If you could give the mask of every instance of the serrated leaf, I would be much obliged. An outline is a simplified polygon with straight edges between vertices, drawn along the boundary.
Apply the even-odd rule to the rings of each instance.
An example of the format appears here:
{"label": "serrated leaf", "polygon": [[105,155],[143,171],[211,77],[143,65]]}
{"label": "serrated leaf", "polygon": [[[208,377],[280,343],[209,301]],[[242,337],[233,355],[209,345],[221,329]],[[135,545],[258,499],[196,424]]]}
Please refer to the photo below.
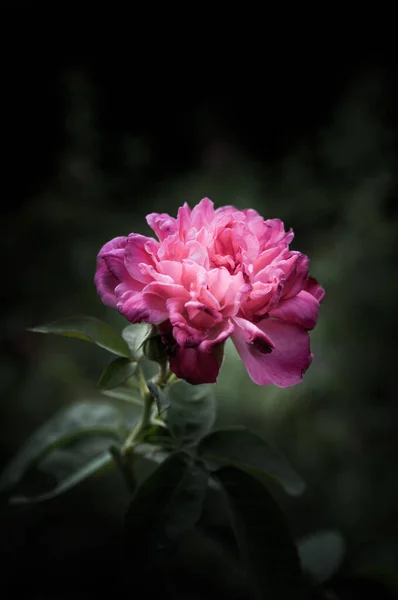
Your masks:
{"label": "serrated leaf", "polygon": [[169,398],[169,388],[162,389],[156,384],[152,380],[147,381],[147,386],[155,401],[158,412],[159,415],[169,408],[170,408],[171,404]]}
{"label": "serrated leaf", "polygon": [[[133,424],[138,417],[139,409],[133,406],[123,413],[113,406],[105,402],[98,401],[92,402],[87,401],[76,403],[53,416],[49,421],[32,434],[6,468],[0,479],[0,491],[13,490],[18,483],[18,495],[27,496],[42,496],[54,491],[60,487],[61,491],[66,484],[68,490],[72,484],[76,473],[81,473],[77,480],[84,475],[85,469],[108,449],[111,443],[121,439],[122,432]],[[49,483],[37,490],[38,478],[34,478],[34,489],[29,489],[28,476],[33,467],[40,472],[49,476]],[[64,479],[67,483],[63,484]]]}
{"label": "serrated leaf", "polygon": [[183,452],[177,452],[168,456],[136,490],[126,515],[126,531],[128,543],[135,547],[139,547],[148,557],[153,558],[173,544],[184,533],[194,527],[201,514],[202,506],[207,486],[208,475],[201,465],[196,464],[190,456]]}
{"label": "serrated leaf", "polygon": [[124,328],[121,335],[128,345],[130,351],[136,360],[138,361],[143,355],[142,347],[145,340],[149,334],[151,330],[151,326],[147,324],[143,323],[137,323],[128,325]]}
{"label": "serrated leaf", "polygon": [[221,465],[228,465],[236,467],[261,479],[271,477],[280,483],[287,493],[295,496],[301,494],[305,488],[305,484],[301,477],[296,473],[284,457],[267,442],[258,435],[244,427],[233,427],[216,430],[210,433],[201,440],[198,447],[198,455],[205,460],[215,464],[215,468]]}
{"label": "serrated leaf", "polygon": [[76,316],[61,319],[48,324],[33,327],[29,330],[34,332],[60,335],[79,339],[91,342],[117,355],[124,357],[131,358],[131,354],[127,343],[119,333],[106,323],[96,318],[87,316]]}
{"label": "serrated leaf", "polygon": [[307,570],[318,583],[323,583],[330,579],[338,570],[344,557],[345,549],[344,539],[338,531],[318,531],[300,539],[298,543],[298,549],[303,569]]}
{"label": "serrated leaf", "polygon": [[128,379],[134,375],[138,364],[126,358],[120,357],[111,362],[103,371],[100,377],[97,385],[101,389],[107,390],[115,388],[121,385]]}
{"label": "serrated leaf", "polygon": [[181,380],[169,387],[168,396],[171,405],[167,412],[167,416],[166,421],[174,438],[183,445],[192,445],[197,443],[199,439],[209,432],[214,423],[216,415],[213,387],[209,384],[197,385],[191,385],[186,382]]}
{"label": "serrated leaf", "polygon": [[234,467],[224,467],[216,472],[216,477],[223,487],[226,495],[231,521],[241,556],[251,580],[254,592],[259,600],[270,598],[274,600],[299,599],[303,597],[303,581],[298,554],[294,543],[287,526],[285,517],[278,505],[261,482],[247,473]]}

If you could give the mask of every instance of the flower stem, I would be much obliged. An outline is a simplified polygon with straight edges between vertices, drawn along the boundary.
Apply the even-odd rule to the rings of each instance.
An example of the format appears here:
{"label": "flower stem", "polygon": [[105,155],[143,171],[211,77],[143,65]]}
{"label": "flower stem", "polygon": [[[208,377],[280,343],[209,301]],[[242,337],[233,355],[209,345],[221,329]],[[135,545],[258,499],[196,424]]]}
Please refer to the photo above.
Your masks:
{"label": "flower stem", "polygon": [[109,450],[116,464],[120,468],[121,472],[124,477],[126,484],[128,488],[133,493],[136,487],[136,484],[133,472],[129,465],[125,461],[121,451],[117,446],[111,446]]}
{"label": "flower stem", "polygon": [[140,441],[140,437],[150,423],[152,405],[154,399],[147,386],[142,369],[139,367],[137,368],[141,392],[144,401],[143,412],[140,419],[124,443],[122,450],[122,454],[125,456],[131,453],[131,451],[135,444]]}
{"label": "flower stem", "polygon": [[[126,481],[127,487],[133,492],[136,486],[133,470],[132,459],[133,448],[142,441],[143,435],[152,421],[152,416],[154,399],[147,385],[142,368],[138,366],[137,371],[138,379],[138,383],[144,403],[143,406],[143,411],[140,419],[131,432],[120,450],[114,447],[110,449],[116,463],[119,467]],[[160,363],[160,370],[156,382],[159,386],[163,386],[169,383],[171,373],[168,367],[167,363]]]}

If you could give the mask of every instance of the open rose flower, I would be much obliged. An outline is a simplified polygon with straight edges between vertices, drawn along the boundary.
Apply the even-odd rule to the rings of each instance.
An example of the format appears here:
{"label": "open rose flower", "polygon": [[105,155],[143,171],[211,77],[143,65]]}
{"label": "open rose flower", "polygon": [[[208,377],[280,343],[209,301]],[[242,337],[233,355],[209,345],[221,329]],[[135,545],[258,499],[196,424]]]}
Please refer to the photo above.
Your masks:
{"label": "open rose flower", "polygon": [[285,388],[300,382],[312,359],[308,330],[315,326],[324,290],[308,273],[308,257],[289,248],[294,232],[285,232],[283,223],[278,219],[264,220],[254,209],[238,210],[232,206],[215,209],[211,201],[205,198],[191,210],[186,203],[179,209],[177,219],[165,214],[152,213],[147,216],[147,221],[159,240],[132,233],[126,237],[118,237],[104,245],[98,255],[95,282],[99,295],[105,304],[116,308],[130,323],[145,322],[157,325],[168,351],[171,370],[179,377],[192,384],[211,383],[216,381],[222,360],[224,343],[230,336],[253,382],[261,385],[272,384]]}

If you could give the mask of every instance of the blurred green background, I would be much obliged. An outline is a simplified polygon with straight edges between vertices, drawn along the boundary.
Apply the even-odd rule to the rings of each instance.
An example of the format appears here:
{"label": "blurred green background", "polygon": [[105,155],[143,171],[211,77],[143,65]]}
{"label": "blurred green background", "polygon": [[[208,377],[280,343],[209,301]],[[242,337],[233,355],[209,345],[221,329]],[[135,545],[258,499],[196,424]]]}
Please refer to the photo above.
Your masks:
{"label": "blurred green background", "polygon": [[[398,558],[398,406],[396,394],[396,365],[398,281],[396,267],[398,249],[396,155],[396,72],[384,66],[335,67],[317,74],[315,69],[269,76],[267,89],[250,87],[236,93],[232,84],[220,94],[200,89],[189,91],[145,88],[142,81],[130,81],[122,65],[116,70],[94,62],[70,60],[66,57],[33,67],[28,61],[19,76],[19,85],[11,98],[17,126],[11,139],[18,150],[15,173],[6,173],[13,188],[2,226],[4,307],[1,316],[4,343],[0,364],[2,399],[0,406],[1,458],[2,469],[33,430],[61,408],[79,399],[97,397],[96,380],[109,358],[104,351],[74,340],[29,334],[26,328],[64,316],[86,313],[106,320],[120,330],[126,324],[120,315],[101,304],[93,284],[96,253],[111,238],[133,232],[151,234],[144,217],[152,211],[174,213],[184,201],[192,206],[207,195],[218,206],[233,204],[239,208],[255,208],[266,218],[279,217],[296,232],[292,247],[310,255],[310,271],[327,289],[318,324],[311,337],[314,359],[301,384],[288,390],[254,385],[230,345],[216,387],[219,424],[245,424],[274,441],[309,484],[304,496],[293,500],[280,496],[292,530],[297,538],[320,529],[337,529],[345,537],[346,551],[339,578],[369,576],[392,587],[397,586]],[[105,548],[112,547],[127,499],[117,473],[111,484],[96,480],[44,506],[5,508],[2,519],[2,552],[7,565],[28,564],[32,555],[62,571],[65,558],[98,552],[105,564]]]}

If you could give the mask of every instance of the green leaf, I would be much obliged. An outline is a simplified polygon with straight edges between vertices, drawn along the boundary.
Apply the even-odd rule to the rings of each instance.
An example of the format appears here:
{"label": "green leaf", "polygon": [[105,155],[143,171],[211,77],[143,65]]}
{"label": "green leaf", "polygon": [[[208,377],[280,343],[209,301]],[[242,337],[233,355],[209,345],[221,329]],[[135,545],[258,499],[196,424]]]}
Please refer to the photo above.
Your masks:
{"label": "green leaf", "polygon": [[213,386],[209,384],[197,385],[191,385],[184,381],[179,381],[170,387],[168,393],[169,401],[171,405],[167,412],[167,416],[166,421],[174,438],[182,445],[192,445],[198,442],[199,439],[209,432],[214,423],[216,414],[213,390]]}
{"label": "green leaf", "polygon": [[[59,412],[35,432],[20,449],[2,474],[0,480],[0,491],[15,494],[15,489],[18,485],[18,495],[35,500],[35,498],[46,499],[50,493],[55,495],[77,483],[85,476],[89,475],[95,467],[97,459],[101,465],[100,458],[115,440],[120,443],[126,429],[131,427],[138,417],[139,409],[134,406],[129,406],[127,411],[122,412],[108,403],[96,400],[78,402]],[[36,474],[29,485],[29,475],[34,471],[45,476],[45,483]]]}
{"label": "green leaf", "polygon": [[188,531],[192,530],[200,518],[209,478],[209,474],[202,463],[191,461],[188,465],[183,476],[177,486],[165,513],[166,517],[165,522],[165,542],[177,540],[182,535]]}
{"label": "green leaf", "polygon": [[143,352],[142,347],[145,340],[150,333],[151,329],[151,326],[145,323],[139,323],[135,324],[131,324],[125,327],[122,332],[122,337],[127,343],[131,353],[137,361],[143,356]]}
{"label": "green leaf", "polygon": [[129,358],[131,358],[129,347],[125,340],[110,326],[106,323],[94,317],[82,316],[74,316],[61,319],[51,323],[31,328],[30,331],[41,333],[48,333],[71,337],[91,342],[117,355]]}
{"label": "green leaf", "polygon": [[105,396],[129,404],[133,404],[142,407],[144,403],[142,398],[139,394],[139,391],[131,388],[127,386],[121,386],[113,389],[107,390],[101,390],[101,393]]}
{"label": "green leaf", "polygon": [[257,598],[262,600],[268,598],[275,600],[297,599],[302,598],[303,582],[298,553],[286,524],[285,517],[278,505],[260,481],[243,471],[234,467],[223,467],[216,473],[216,477],[223,487],[226,495],[232,525],[240,552],[253,586]]}
{"label": "green leaf", "polygon": [[50,491],[33,497],[23,496],[13,496],[9,499],[11,504],[17,504],[36,503],[49,500],[65,492],[74,487],[93,474],[112,462],[112,457],[108,450],[85,464],[79,469],[63,479],[58,485]]}
{"label": "green leaf", "polygon": [[155,401],[159,415],[161,414],[171,406],[169,398],[169,388],[161,389],[157,384],[150,380],[147,382],[147,386]]}
{"label": "green leaf", "polygon": [[128,379],[134,375],[138,364],[126,358],[120,357],[111,362],[103,371],[97,384],[99,388],[108,390],[119,386],[125,382]]}
{"label": "green leaf", "polygon": [[298,549],[303,569],[307,570],[318,583],[323,583],[330,579],[338,570],[344,557],[345,549],[344,539],[338,531],[318,531],[310,535],[304,537],[299,540]]}
{"label": "green leaf", "polygon": [[299,495],[305,490],[305,484],[301,477],[296,473],[283,456],[272,447],[269,443],[253,432],[243,427],[234,427],[213,431],[201,440],[198,447],[198,455],[205,460],[215,464],[215,469],[220,465],[229,465],[240,469],[260,479],[266,479],[271,477],[280,483],[289,495]]}
{"label": "green leaf", "polygon": [[208,475],[202,465],[195,463],[189,455],[183,452],[177,452],[168,456],[136,490],[126,515],[126,527],[127,541],[134,548],[140,548],[153,558],[174,544],[182,534],[193,529],[200,516],[208,481]]}

